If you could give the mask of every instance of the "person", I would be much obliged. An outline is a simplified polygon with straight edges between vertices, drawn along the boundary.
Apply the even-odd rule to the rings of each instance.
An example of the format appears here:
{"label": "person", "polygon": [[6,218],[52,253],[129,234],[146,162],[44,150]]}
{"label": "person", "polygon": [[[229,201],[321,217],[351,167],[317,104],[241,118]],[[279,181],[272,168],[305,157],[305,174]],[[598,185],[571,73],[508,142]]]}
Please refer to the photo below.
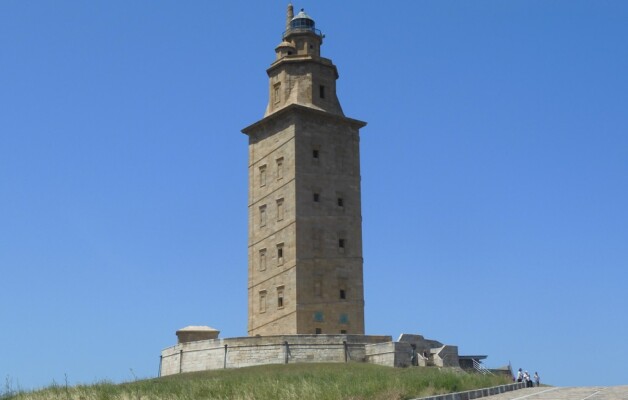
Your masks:
{"label": "person", "polygon": [[522,382],[523,380],[523,373],[521,368],[520,367],[517,373],[517,382]]}
{"label": "person", "polygon": [[524,386],[529,387],[533,387],[533,384],[530,376],[527,370],[526,372],[525,370],[524,375],[524,380],[526,385]]}
{"label": "person", "polygon": [[534,376],[534,380],[536,387],[539,387],[540,385],[540,375],[539,377],[538,372],[535,372]]}

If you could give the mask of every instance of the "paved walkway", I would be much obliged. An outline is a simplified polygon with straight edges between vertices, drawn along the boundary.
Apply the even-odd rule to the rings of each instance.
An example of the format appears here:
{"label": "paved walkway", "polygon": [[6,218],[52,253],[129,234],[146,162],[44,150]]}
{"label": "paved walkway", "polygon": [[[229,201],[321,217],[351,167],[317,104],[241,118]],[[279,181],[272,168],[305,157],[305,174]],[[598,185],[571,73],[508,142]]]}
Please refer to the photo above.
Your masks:
{"label": "paved walkway", "polygon": [[497,395],[486,397],[485,400],[628,400],[628,386],[619,386],[601,387],[548,387],[530,388],[522,389]]}

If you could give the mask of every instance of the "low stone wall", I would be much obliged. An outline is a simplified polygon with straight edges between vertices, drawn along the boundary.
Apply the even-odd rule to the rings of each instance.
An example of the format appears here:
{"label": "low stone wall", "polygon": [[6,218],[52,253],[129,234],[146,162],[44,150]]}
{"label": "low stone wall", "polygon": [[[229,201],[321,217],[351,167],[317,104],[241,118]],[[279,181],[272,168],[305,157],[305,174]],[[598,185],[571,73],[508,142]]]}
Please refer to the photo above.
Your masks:
{"label": "low stone wall", "polygon": [[247,337],[206,340],[179,344],[161,351],[160,377],[179,373],[228,368],[238,368],[257,365],[271,364],[319,362],[347,362],[352,361],[363,362],[367,360],[366,346],[386,342],[393,343],[391,336],[353,335],[283,335],[279,336]]}
{"label": "low stone wall", "polygon": [[461,392],[426,397],[413,399],[411,400],[472,400],[499,394],[525,388],[525,383],[512,383],[514,384],[503,385],[494,387]]}
{"label": "low stone wall", "polygon": [[414,351],[410,343],[400,342],[388,342],[384,343],[370,344],[365,346],[365,362],[380,365],[402,368],[413,366],[412,357],[416,357],[418,366],[425,366],[425,360]]}
{"label": "low stone wall", "polygon": [[459,367],[458,350],[457,346],[445,345],[438,349],[432,349],[434,364],[440,367]]}

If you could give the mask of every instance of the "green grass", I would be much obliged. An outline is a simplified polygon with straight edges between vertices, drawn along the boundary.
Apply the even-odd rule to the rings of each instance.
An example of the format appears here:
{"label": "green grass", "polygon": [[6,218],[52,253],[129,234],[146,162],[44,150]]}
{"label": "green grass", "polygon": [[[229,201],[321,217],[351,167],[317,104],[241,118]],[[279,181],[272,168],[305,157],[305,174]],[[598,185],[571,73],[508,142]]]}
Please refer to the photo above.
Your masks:
{"label": "green grass", "polygon": [[47,400],[51,399],[74,400],[146,400],[150,399],[185,400],[216,399],[253,400],[265,399],[282,400],[321,400],[344,399],[359,400],[363,399],[396,400],[409,399],[443,393],[462,391],[510,383],[508,377],[486,376],[462,373],[452,370],[432,368],[416,368],[398,369],[366,364],[350,363],[346,364],[306,364],[274,365],[228,370],[209,371],[176,375],[156,379],[142,380],[117,385],[107,382],[70,387],[54,384],[47,388],[32,392],[0,395],[1,400]]}

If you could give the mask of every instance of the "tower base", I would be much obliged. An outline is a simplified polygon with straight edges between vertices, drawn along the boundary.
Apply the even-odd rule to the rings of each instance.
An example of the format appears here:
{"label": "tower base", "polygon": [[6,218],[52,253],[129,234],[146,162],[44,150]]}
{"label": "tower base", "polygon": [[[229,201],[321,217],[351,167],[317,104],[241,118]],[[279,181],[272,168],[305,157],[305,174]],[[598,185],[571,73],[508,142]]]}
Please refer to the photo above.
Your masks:
{"label": "tower base", "polygon": [[288,335],[245,337],[214,339],[180,343],[161,351],[160,376],[164,376],[187,372],[244,367],[269,364],[362,362],[394,367],[423,366],[459,367],[457,346],[444,345],[436,341],[426,340],[420,335],[401,335],[398,341],[393,341],[391,336],[359,335],[342,334],[338,335]]}

